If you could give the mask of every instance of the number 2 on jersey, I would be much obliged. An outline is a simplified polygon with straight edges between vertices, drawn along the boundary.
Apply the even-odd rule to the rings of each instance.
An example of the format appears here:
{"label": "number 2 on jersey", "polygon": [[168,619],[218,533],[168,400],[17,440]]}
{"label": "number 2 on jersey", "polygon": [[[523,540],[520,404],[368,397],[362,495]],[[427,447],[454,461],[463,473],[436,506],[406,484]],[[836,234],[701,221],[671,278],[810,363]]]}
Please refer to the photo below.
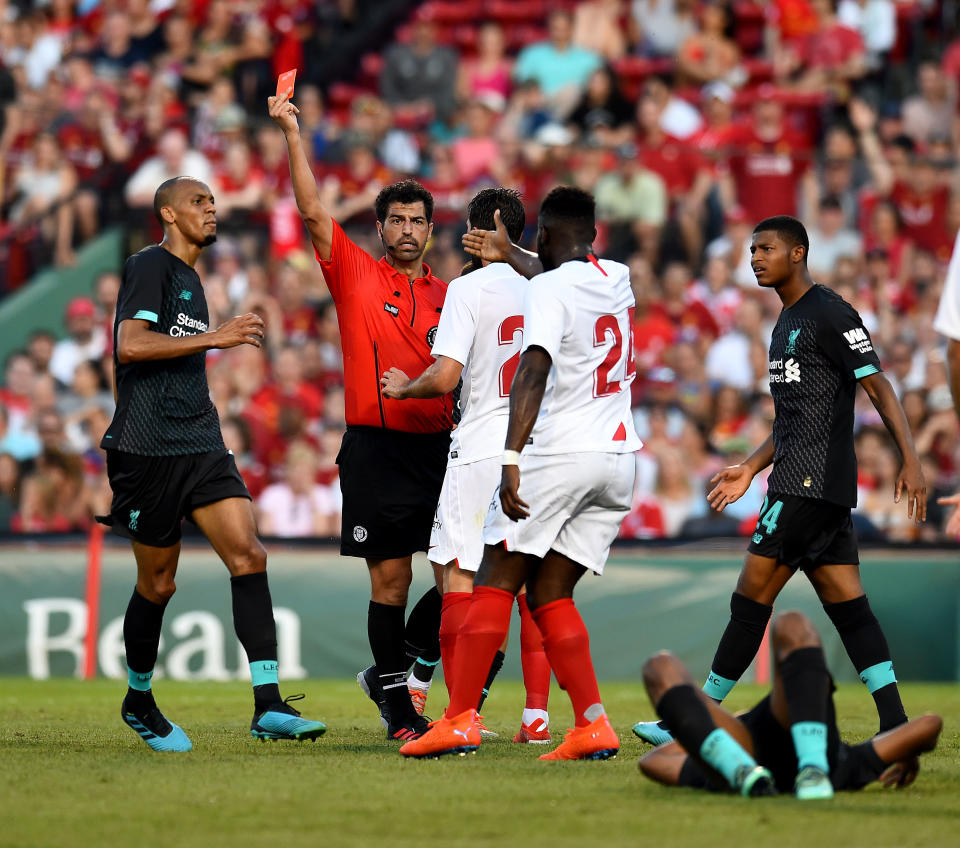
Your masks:
{"label": "number 2 on jersey", "polygon": [[523,315],[515,315],[507,317],[500,325],[498,332],[498,345],[503,346],[513,344],[518,333],[520,337],[520,342],[515,353],[504,362],[499,371],[499,392],[501,397],[508,397],[512,383],[518,367],[521,354],[523,330]]}
{"label": "number 2 on jersey", "polygon": [[623,355],[623,335],[618,318],[610,314],[600,316],[595,323],[594,332],[594,347],[601,347],[607,340],[608,336],[613,338],[613,344],[602,362],[596,370],[594,377],[594,397],[603,397],[615,394],[633,381],[636,372],[634,358],[634,338],[633,329],[635,308],[631,306],[628,310],[627,351],[623,380],[611,380],[610,375],[613,370],[620,362]]}

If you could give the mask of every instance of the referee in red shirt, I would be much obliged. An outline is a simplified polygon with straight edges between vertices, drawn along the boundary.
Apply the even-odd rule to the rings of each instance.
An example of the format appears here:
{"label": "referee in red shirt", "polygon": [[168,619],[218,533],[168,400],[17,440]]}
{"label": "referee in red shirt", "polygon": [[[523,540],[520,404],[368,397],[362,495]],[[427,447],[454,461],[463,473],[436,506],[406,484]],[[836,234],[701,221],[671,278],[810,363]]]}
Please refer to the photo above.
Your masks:
{"label": "referee in red shirt", "polygon": [[307,227],[337,310],[343,348],[347,429],[338,459],[343,500],[340,553],[365,558],[371,579],[368,633],[375,666],[361,675],[361,685],[379,705],[389,738],[411,740],[426,732],[426,721],[414,711],[407,687],[406,672],[417,653],[437,639],[441,598],[434,588],[419,602],[405,627],[405,609],[412,576],[411,561],[414,551],[426,551],[445,471],[453,418],[452,395],[398,403],[381,395],[380,376],[391,365],[409,373],[420,373],[433,362],[431,350],[448,284],[434,276],[422,259],[432,228],[433,198],[418,182],[407,180],[383,188],[376,200],[377,229],[386,255],[378,261],[354,244],[324,208],[300,138],[296,107],[285,96],[268,98],[269,114],[285,134],[296,203]]}

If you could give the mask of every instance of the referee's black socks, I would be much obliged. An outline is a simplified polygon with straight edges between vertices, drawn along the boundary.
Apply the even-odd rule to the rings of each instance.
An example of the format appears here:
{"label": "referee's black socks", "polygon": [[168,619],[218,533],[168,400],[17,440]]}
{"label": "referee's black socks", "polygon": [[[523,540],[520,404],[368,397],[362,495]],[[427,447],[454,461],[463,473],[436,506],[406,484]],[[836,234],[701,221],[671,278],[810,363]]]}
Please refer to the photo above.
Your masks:
{"label": "referee's black socks", "polygon": [[278,672],[276,628],[267,575],[266,571],[231,577],[232,604],[235,632],[247,655],[255,697],[255,708],[258,712],[282,701],[278,684]]}
{"label": "referee's black socks", "polygon": [[159,649],[162,621],[166,603],[158,604],[147,599],[134,589],[127,608],[123,623],[123,633],[128,673],[128,691],[125,700],[125,707],[136,714],[142,714],[154,706],[151,683]]}
{"label": "referee's black socks", "polygon": [[865,684],[875,700],[879,716],[879,730],[883,732],[904,723],[907,719],[900,697],[889,648],[883,632],[871,609],[866,594],[852,600],[833,604],[824,604],[824,609],[834,624],[846,650],[861,680]]}
{"label": "referee's black socks", "polygon": [[389,708],[391,723],[398,725],[413,723],[418,719],[407,688],[406,675],[409,664],[404,647],[404,622],[405,608],[401,606],[386,605],[370,600],[368,611],[368,638],[382,689]]}
{"label": "referee's black socks", "polygon": [[773,607],[758,602],[734,591],[730,601],[731,618],[722,636],[703,689],[710,697],[719,702],[723,701],[749,666],[760,647]]}

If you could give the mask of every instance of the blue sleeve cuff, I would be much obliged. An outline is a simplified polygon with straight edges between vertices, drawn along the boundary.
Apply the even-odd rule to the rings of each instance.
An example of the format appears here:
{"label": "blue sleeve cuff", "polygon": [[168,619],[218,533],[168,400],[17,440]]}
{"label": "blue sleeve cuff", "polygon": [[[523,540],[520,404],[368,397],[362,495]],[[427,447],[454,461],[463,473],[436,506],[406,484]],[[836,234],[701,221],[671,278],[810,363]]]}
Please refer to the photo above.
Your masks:
{"label": "blue sleeve cuff", "polygon": [[876,373],[879,373],[880,369],[872,363],[859,368],[854,371],[854,377],[858,380]]}
{"label": "blue sleeve cuff", "polygon": [[158,321],[158,314],[151,311],[140,309],[133,317],[135,319],[146,320],[156,324]]}

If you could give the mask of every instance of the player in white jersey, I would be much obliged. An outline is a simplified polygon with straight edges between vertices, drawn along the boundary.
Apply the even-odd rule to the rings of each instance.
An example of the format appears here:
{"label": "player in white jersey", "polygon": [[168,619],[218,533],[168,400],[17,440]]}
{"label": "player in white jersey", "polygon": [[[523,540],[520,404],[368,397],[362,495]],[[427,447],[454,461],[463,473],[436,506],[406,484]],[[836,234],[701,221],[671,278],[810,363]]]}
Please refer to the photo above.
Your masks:
{"label": "player in white jersey", "polygon": [[[956,412],[960,417],[960,234],[958,234],[948,268],[944,285],[933,326],[935,330],[947,339],[947,360],[951,395]],[[960,490],[956,494],[938,499],[938,503],[943,506],[956,506],[944,529],[948,537],[956,539],[960,536]]]}
{"label": "player in white jersey", "polygon": [[[543,635],[545,651],[559,683],[572,700],[576,725],[560,746],[540,759],[604,759],[617,753],[620,743],[603,709],[590,656],[588,633],[572,599],[575,585],[587,570],[602,573],[607,553],[630,506],[635,473],[634,452],[641,447],[632,422],[629,387],[634,377],[632,327],[634,302],[626,266],[594,258],[591,246],[596,234],[593,197],[577,188],[557,187],[547,195],[540,208],[537,257],[542,270],[530,283],[524,309],[524,351],[511,389],[510,412],[498,496],[493,498],[484,529],[485,549],[468,613],[459,635],[451,703],[444,718],[434,723],[426,735],[400,748],[404,756],[425,757],[475,750],[480,742],[474,707],[488,661],[507,631],[513,597],[525,583],[529,606]],[[537,268],[511,244],[508,258],[528,273]],[[481,258],[501,259],[502,251],[483,252],[481,239]]]}
{"label": "player in white jersey", "polygon": [[[432,350],[436,362],[413,381],[400,369],[390,368],[381,379],[383,397],[396,399],[434,397],[450,392],[462,378],[460,423],[453,432],[448,463],[430,542],[429,556],[432,563],[443,568],[443,602],[440,630],[441,656],[447,688],[451,688],[456,638],[468,607],[483,549],[482,531],[490,500],[499,482],[503,447],[507,429],[509,390],[520,359],[523,330],[523,304],[529,281],[505,262],[490,263],[474,260],[468,273],[450,282]],[[528,696],[516,742],[550,742],[547,702],[551,670],[543,652],[542,639],[529,611],[524,596],[520,595],[522,667]],[[490,188],[480,191],[469,204],[467,226],[492,230],[497,210],[511,239],[519,240],[526,224],[522,200],[515,190]],[[495,656],[477,707],[478,712],[504,657],[502,648]],[[426,687],[411,676],[411,697],[425,699]]]}

